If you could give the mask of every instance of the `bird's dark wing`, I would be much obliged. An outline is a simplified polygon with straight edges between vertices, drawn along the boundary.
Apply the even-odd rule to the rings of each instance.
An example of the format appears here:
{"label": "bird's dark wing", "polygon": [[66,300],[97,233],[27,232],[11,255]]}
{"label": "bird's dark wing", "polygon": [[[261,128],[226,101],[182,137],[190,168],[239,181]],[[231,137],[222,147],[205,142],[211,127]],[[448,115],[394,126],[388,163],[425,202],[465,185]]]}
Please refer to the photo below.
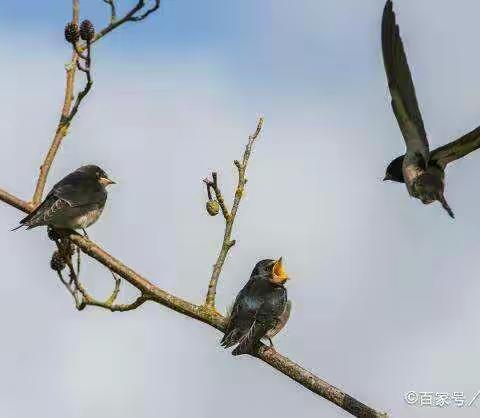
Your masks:
{"label": "bird's dark wing", "polygon": [[101,205],[105,203],[107,196],[105,188],[94,179],[88,178],[84,173],[78,172],[73,172],[65,177],[53,187],[42,203],[30,214],[21,220],[19,224],[33,227],[46,224],[60,211],[66,211],[72,208],[97,204]]}
{"label": "bird's dark wing", "polygon": [[477,128],[461,137],[457,140],[436,149],[431,154],[431,161],[444,169],[447,164],[463,157],[479,148],[480,148],[480,127]]}
{"label": "bird's dark wing", "polygon": [[233,305],[230,310],[228,318],[228,323],[223,337],[221,341],[221,345],[228,348],[236,344],[249,329],[255,318],[255,313],[262,302],[256,298],[252,298],[251,291],[255,281],[256,280],[251,278],[237,296]]}
{"label": "bird's dark wing", "polygon": [[259,307],[251,325],[247,332],[244,332],[238,342],[238,346],[232,351],[232,355],[239,355],[251,352],[257,343],[264,337],[265,337],[268,331],[276,327],[282,314],[284,313],[287,302],[286,290],[283,288],[278,288],[277,290],[271,293]]}
{"label": "bird's dark wing", "polygon": [[257,342],[261,340],[267,333],[269,329],[276,326],[276,321],[269,319],[271,320],[265,321],[259,321],[255,320],[252,325],[248,332],[241,337],[238,345],[232,352],[233,356],[249,353],[251,352]]}
{"label": "bird's dark wing", "polygon": [[52,194],[49,194],[45,200],[31,213],[21,220],[19,224],[27,226],[30,228],[41,225],[47,224],[54,214],[71,206],[67,201],[58,198]]}
{"label": "bird's dark wing", "polygon": [[83,173],[74,172],[68,175],[53,187],[50,193],[58,198],[66,201],[73,207],[97,203],[104,203],[106,199],[107,195],[105,188],[94,179],[86,178]]}
{"label": "bird's dark wing", "polygon": [[429,155],[429,147],[425,129],[417,100],[414,86],[403,45],[393,8],[392,1],[388,0],[384,9],[382,21],[382,47],[384,63],[385,68],[392,100],[392,107],[406,144],[407,152],[420,154],[427,162]]}

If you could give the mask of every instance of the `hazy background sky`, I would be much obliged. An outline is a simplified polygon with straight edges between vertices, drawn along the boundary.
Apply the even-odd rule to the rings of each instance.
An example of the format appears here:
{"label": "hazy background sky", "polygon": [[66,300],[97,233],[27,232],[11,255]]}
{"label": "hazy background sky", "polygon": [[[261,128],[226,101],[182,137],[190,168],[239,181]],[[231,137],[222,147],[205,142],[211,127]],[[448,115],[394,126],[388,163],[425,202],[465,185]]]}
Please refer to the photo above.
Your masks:
{"label": "hazy background sky", "polygon": [[[259,115],[265,115],[265,128],[251,158],[247,189],[233,234],[237,241],[225,266],[218,290],[219,309],[229,305],[259,259],[283,256],[292,279],[288,286],[294,309],[289,324],[275,342],[281,352],[358,399],[395,417],[478,417],[478,408],[423,408],[408,406],[402,398],[407,391],[463,392],[469,401],[480,388],[479,281],[478,231],[480,151],[449,168],[446,195],[457,217],[453,222],[437,204],[426,207],[410,198],[402,185],[381,183],[386,164],[405,149],[389,103],[380,47],[380,21],[384,0],[296,0],[192,1],[164,0],[160,11],[146,22],[122,28],[94,47],[94,89],[83,104],[51,170],[48,186],[86,162],[100,164],[119,184],[111,188],[108,204],[101,221],[90,229],[90,236],[107,250],[163,288],[197,303],[203,298],[223,232],[222,220],[204,214],[205,193],[200,179],[217,169],[224,192],[230,198],[236,180],[232,160],[239,157]],[[0,285],[0,417],[104,418],[209,417],[341,417],[349,415],[249,356],[234,358],[218,346],[219,332],[152,303],[133,312],[115,314],[93,308],[78,313],[48,264],[53,247],[43,230],[9,232],[23,214],[0,203],[0,252],[3,258]],[[27,200],[32,194],[39,166],[54,132],[63,95],[64,67],[71,53],[63,38],[63,26],[70,17],[70,1],[20,2],[8,0],[0,2],[1,128],[0,186]],[[395,5],[432,149],[480,125],[478,1],[397,0]],[[106,296],[113,285],[108,272],[84,257],[83,279],[93,295]],[[81,1],[81,15],[101,27],[108,18],[108,7],[101,1]],[[124,301],[136,294],[125,285]],[[135,2],[123,1],[120,12]]]}

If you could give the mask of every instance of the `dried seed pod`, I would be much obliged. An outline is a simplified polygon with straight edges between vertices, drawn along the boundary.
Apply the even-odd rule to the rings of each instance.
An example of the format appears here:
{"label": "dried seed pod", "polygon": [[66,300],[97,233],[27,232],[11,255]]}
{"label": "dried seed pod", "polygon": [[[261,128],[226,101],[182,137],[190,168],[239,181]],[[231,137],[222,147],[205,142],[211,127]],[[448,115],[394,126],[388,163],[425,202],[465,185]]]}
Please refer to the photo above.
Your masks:
{"label": "dried seed pod", "polygon": [[80,38],[80,34],[79,30],[78,25],[72,22],[69,22],[65,27],[64,31],[64,35],[67,42],[74,44],[74,43],[78,42],[79,38]]}
{"label": "dried seed pod", "polygon": [[220,207],[219,203],[215,200],[208,200],[206,204],[206,209],[209,215],[211,216],[215,216],[219,213],[220,209]]}
{"label": "dried seed pod", "polygon": [[80,29],[80,35],[82,39],[88,42],[92,41],[95,35],[95,30],[93,24],[88,20],[84,20],[81,22]]}
{"label": "dried seed pod", "polygon": [[62,271],[65,268],[66,264],[64,259],[57,249],[52,255],[50,262],[50,268],[58,272]]}

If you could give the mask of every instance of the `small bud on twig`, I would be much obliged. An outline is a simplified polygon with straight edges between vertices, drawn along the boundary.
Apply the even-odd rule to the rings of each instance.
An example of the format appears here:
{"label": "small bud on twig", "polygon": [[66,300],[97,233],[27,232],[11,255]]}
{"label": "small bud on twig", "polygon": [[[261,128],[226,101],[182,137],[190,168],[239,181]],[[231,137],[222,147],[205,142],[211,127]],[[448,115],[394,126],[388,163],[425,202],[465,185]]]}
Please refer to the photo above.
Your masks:
{"label": "small bud on twig", "polygon": [[206,204],[206,209],[209,215],[211,216],[215,216],[219,213],[220,207],[219,203],[215,200],[208,200]]}
{"label": "small bud on twig", "polygon": [[82,39],[88,42],[92,41],[95,35],[95,30],[93,24],[88,20],[84,20],[81,22],[80,29],[80,35]]}
{"label": "small bud on twig", "polygon": [[69,22],[65,27],[64,31],[64,35],[67,42],[74,44],[79,40],[80,36],[79,29],[77,24],[72,22]]}

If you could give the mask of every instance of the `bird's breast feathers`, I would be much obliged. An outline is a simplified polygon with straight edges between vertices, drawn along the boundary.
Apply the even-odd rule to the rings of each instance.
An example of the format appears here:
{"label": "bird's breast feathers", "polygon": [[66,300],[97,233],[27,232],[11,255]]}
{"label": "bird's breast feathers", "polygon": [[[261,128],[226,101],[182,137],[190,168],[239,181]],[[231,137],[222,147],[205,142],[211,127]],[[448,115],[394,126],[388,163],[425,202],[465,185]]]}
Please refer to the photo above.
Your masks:
{"label": "bird's breast feathers", "polygon": [[413,156],[407,154],[404,159],[402,167],[403,176],[404,176],[405,183],[410,194],[413,195],[414,191],[414,185],[416,181],[425,171],[422,165],[425,165],[424,161],[421,161],[422,157],[417,154]]}
{"label": "bird's breast feathers", "polygon": [[88,212],[77,217],[73,220],[74,225],[73,229],[83,229],[87,228],[98,220],[103,210],[103,206],[88,211]]}

